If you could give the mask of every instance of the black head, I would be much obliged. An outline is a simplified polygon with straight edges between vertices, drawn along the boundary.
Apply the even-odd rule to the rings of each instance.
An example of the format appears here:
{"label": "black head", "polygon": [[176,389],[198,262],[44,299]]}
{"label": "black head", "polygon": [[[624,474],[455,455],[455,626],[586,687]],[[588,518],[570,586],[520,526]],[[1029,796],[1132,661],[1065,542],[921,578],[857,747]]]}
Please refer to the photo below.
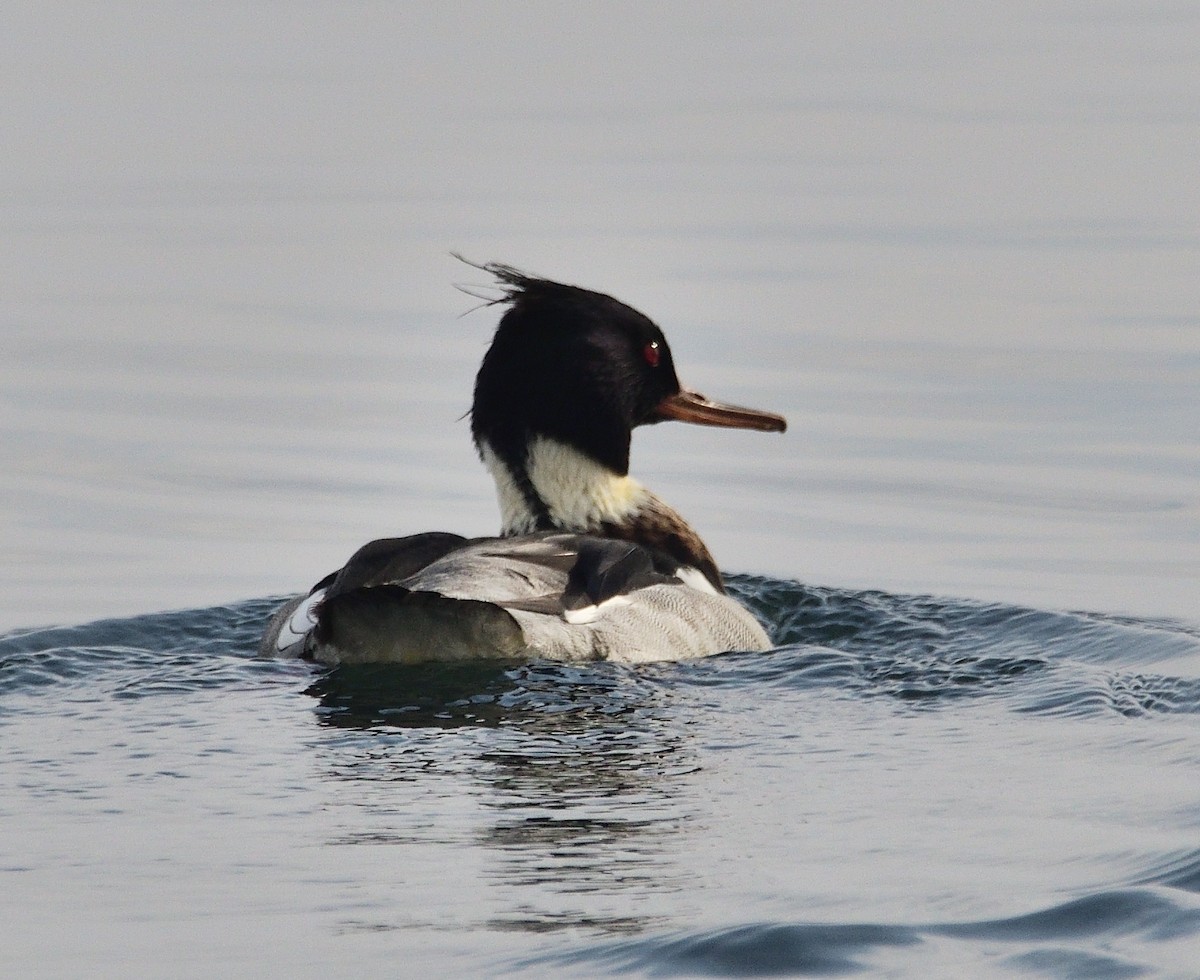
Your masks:
{"label": "black head", "polygon": [[487,441],[501,457],[519,458],[534,435],[545,435],[576,448],[623,476],[628,470],[631,429],[661,419],[658,406],[681,391],[669,347],[661,330],[645,315],[608,295],[530,276],[503,265],[491,264],[481,267],[496,276],[505,290],[503,298],[494,302],[509,304],[476,378],[471,428],[477,444]]}
{"label": "black head", "polygon": [[671,419],[706,425],[784,432],[786,421],[778,415],[718,403],[680,387],[668,342],[657,325],[642,313],[605,294],[526,275],[510,267],[493,263],[479,267],[497,277],[505,294],[494,302],[508,305],[476,378],[471,428],[477,445],[485,443],[510,463],[522,460],[532,437],[540,434],[570,445],[622,476],[628,472],[631,430],[636,426]]}

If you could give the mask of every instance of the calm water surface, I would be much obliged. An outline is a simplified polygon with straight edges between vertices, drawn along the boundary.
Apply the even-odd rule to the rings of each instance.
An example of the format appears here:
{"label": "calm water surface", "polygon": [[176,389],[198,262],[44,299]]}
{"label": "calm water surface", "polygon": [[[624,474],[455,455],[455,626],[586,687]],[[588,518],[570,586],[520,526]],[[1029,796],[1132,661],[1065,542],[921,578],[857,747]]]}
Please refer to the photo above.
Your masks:
{"label": "calm water surface", "polygon": [[[1200,977],[1200,184],[1195,180],[1200,14],[1192,4],[1013,3],[987,10],[938,4],[625,6],[324,4],[63,3],[0,14],[0,162],[0,827],[0,965],[7,976],[580,974]],[[495,318],[449,284],[483,282],[451,249],[615,293],[663,325],[685,382],[715,396],[787,413],[793,428],[782,438],[663,425],[637,433],[634,472],[692,520],[777,639],[777,651],[634,669],[612,665],[329,671],[252,656],[265,615],[280,595],[306,587],[370,537],[430,529],[493,532],[496,504],[461,417]]]}

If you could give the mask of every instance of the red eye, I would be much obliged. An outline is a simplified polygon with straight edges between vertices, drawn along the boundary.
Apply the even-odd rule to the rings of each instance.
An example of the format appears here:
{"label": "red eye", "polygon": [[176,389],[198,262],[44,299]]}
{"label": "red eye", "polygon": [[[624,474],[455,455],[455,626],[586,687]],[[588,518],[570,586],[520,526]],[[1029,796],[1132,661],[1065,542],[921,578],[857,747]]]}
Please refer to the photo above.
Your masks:
{"label": "red eye", "polygon": [[647,363],[652,367],[657,367],[659,363],[660,359],[659,345],[657,341],[652,341],[647,343],[643,350],[643,356]]}

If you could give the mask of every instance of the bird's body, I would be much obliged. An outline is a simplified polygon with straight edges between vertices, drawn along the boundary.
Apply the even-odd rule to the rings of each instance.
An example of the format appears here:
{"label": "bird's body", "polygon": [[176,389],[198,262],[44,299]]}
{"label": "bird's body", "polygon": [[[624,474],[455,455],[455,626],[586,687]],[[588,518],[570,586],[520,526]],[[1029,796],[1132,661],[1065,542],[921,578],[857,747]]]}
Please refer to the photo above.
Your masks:
{"label": "bird's body", "polygon": [[631,431],[637,425],[673,418],[705,424],[784,431],[781,417],[713,402],[680,388],[665,339],[651,320],[609,296],[524,275],[503,265],[486,266],[504,285],[507,310],[477,377],[471,427],[482,460],[495,480],[502,518],[500,537],[468,540],[442,531],[371,542],[309,592],[280,607],[263,637],[263,653],[306,656],[324,662],[416,662],[471,659],[658,660],[690,658],[728,650],[767,650],[770,640],[753,616],[725,593],[720,573],[706,546],[679,514],[627,474]]}

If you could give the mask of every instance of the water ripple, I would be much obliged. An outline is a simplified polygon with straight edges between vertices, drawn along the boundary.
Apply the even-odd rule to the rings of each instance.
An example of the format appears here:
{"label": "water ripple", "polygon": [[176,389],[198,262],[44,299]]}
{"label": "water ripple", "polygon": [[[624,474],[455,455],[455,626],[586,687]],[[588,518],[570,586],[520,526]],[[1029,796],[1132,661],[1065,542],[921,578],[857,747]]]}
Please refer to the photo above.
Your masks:
{"label": "water ripple", "polygon": [[[755,576],[731,576],[730,589],[765,621],[779,645],[771,654],[733,655],[680,665],[629,670],[606,664],[570,665],[540,662],[513,669],[486,664],[345,668],[319,674],[309,692],[320,701],[319,714],[328,725],[495,726],[523,715],[613,718],[639,709],[661,684],[785,686],[790,689],[835,690],[840,696],[893,698],[921,709],[965,698],[1000,697],[1015,711],[1068,717],[1110,712],[1129,717],[1200,712],[1200,679],[1192,669],[1200,660],[1200,630],[1173,622],[1047,611],[957,599],[832,589]],[[11,633],[0,638],[0,693],[64,685],[90,687],[105,675],[123,698],[200,689],[275,673],[316,669],[255,660],[258,634],[276,599],[261,599],[234,605]]]}
{"label": "water ripple", "polygon": [[1129,883],[1132,885],[1164,885],[1200,894],[1200,848],[1176,852],[1158,862],[1148,864],[1138,876]]}
{"label": "water ripple", "polygon": [[[731,581],[732,591],[767,622],[780,649],[771,655],[777,662],[760,667],[761,681],[818,684],[825,680],[846,690],[920,703],[995,694],[1006,696],[1014,710],[1069,716],[1111,712],[1133,717],[1154,713],[1192,713],[1200,710],[1200,677],[1194,676],[1200,657],[1200,631],[1185,624],[1078,613],[1054,612],[968,600],[822,588],[786,581],[740,575]],[[729,672],[731,677],[757,669],[752,663]],[[1170,674],[1164,668],[1179,668],[1185,676]]]}
{"label": "water ripple", "polygon": [[[251,798],[227,753],[265,767],[282,757],[298,767],[279,812],[305,815],[309,797],[322,797],[330,876],[388,868],[375,885],[385,896],[417,868],[446,911],[483,901],[472,927],[483,943],[525,935],[544,951],[510,966],[529,972],[767,975],[832,974],[874,969],[918,975],[976,975],[996,969],[1061,976],[1134,976],[1171,959],[1200,938],[1200,852],[1194,848],[1194,717],[1200,710],[1200,634],[1184,624],[1040,610],[946,598],[841,590],[743,575],[730,586],[765,621],[779,645],[769,653],[738,653],[673,664],[443,664],[328,668],[256,657],[257,638],[275,600],[0,635],[0,693],[6,701],[10,756],[34,805],[123,808],[177,799],[177,775],[214,780],[214,808]],[[822,889],[816,880],[778,881],[769,901],[730,913],[719,896],[730,874],[745,894],[757,894],[758,866],[745,862],[740,841],[787,863],[790,834],[816,833],[830,806],[850,820],[828,823],[823,834],[843,835],[848,865],[877,861],[893,817],[880,800],[949,835],[970,827],[986,843],[992,830],[961,809],[996,797],[961,764],[972,751],[1005,768],[1005,793],[1026,793],[1033,815],[1001,809],[996,868],[1010,867],[1039,826],[1068,837],[1099,826],[1120,837],[1070,849],[1060,870],[1061,892],[1081,897],[1009,919],[925,923],[832,921],[774,921],[790,887],[803,910]],[[1058,797],[1063,769],[1041,765],[1045,746],[1066,751],[1090,773]],[[478,857],[463,880],[447,881],[444,869],[467,856]],[[395,922],[394,905],[388,903],[353,922]],[[908,843],[898,838],[881,853],[903,867]],[[1151,766],[1151,781],[1131,796],[1126,780]],[[906,766],[918,759],[925,782],[910,783]],[[277,736],[281,754],[260,753],[261,740]],[[910,800],[910,785],[921,785],[936,798]],[[240,710],[262,715],[243,732]],[[961,875],[943,867],[938,889]],[[280,713],[298,728],[278,730]]]}
{"label": "water ripple", "polygon": [[[586,945],[567,951],[529,958],[513,964],[516,970],[533,972],[549,967],[575,972],[638,973],[653,976],[785,976],[842,974],[903,963],[903,950],[940,940],[971,941],[970,952],[956,951],[951,957],[961,972],[973,956],[975,970],[989,963],[1069,977],[1125,977],[1145,974],[1146,967],[1120,952],[1121,940],[1133,936],[1164,943],[1200,934],[1200,903],[1189,903],[1147,888],[1092,894],[1029,914],[1002,919],[921,925],[794,923],[758,923]],[[1104,940],[1106,952],[1079,949],[1080,940]],[[934,951],[921,949],[927,969]]]}
{"label": "water ripple", "polygon": [[76,688],[96,697],[103,692],[128,697],[212,688],[250,678],[294,674],[295,665],[254,659],[257,637],[276,600],[264,599],[230,605],[101,621],[83,625],[16,631],[0,637],[0,694],[61,687]]}

